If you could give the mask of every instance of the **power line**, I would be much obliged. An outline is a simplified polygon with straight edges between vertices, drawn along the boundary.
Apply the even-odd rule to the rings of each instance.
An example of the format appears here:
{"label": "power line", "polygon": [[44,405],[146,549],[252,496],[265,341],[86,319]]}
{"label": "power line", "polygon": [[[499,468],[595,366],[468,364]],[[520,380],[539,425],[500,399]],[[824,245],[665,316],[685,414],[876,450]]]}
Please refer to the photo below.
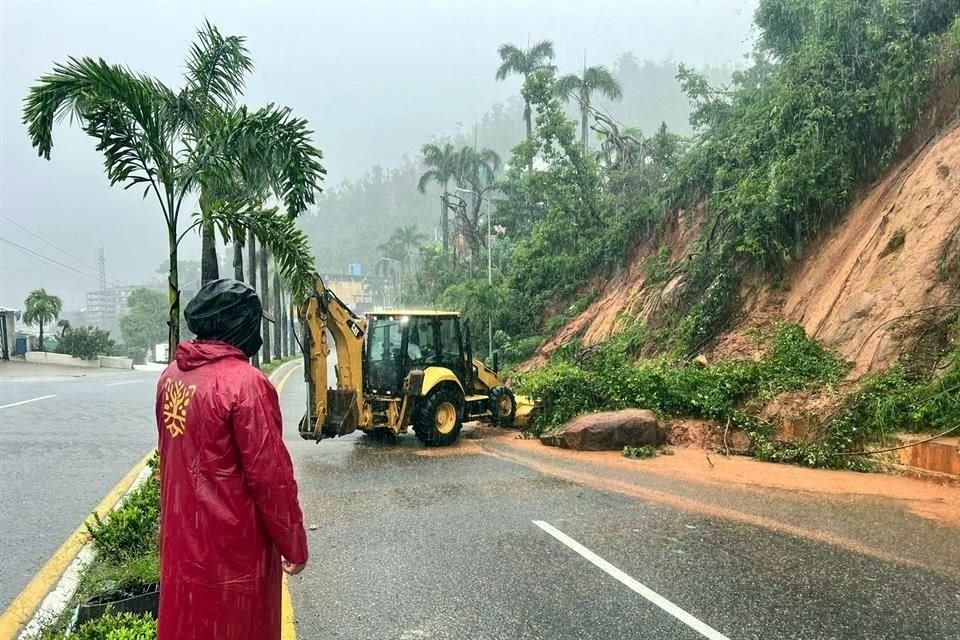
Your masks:
{"label": "power line", "polygon": [[[83,260],[53,244],[37,234],[4,214],[0,213],[0,216],[45,244],[85,266],[97,271],[97,267]],[[114,281],[115,285],[127,286],[125,283],[111,276],[110,280]]]}
{"label": "power line", "polygon": [[4,238],[0,237],[0,241],[10,245],[26,253],[59,266],[67,269],[92,280],[97,281],[96,277],[44,255]]}

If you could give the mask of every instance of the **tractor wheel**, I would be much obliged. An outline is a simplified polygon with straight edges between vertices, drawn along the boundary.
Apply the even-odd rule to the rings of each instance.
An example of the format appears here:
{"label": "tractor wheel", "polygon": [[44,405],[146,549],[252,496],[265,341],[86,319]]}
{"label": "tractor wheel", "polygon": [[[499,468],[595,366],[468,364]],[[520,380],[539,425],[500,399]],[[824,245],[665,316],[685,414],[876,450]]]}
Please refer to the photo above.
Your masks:
{"label": "tractor wheel", "polygon": [[513,425],[516,413],[516,400],[512,391],[505,386],[500,385],[493,388],[490,393],[490,408],[493,424],[498,427],[508,427]]}
{"label": "tractor wheel", "polygon": [[455,390],[448,388],[441,388],[433,391],[426,397],[418,401],[415,411],[413,426],[417,437],[420,441],[429,446],[445,446],[453,444],[458,438],[462,427],[461,417],[463,404],[462,395]]}

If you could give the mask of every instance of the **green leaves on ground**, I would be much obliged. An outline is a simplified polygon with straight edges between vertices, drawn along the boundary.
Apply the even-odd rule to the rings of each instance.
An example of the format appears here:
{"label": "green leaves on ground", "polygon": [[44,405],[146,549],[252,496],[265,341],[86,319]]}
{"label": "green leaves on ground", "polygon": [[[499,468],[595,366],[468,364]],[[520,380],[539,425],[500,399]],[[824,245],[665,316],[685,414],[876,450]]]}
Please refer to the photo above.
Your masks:
{"label": "green leaves on ground", "polygon": [[651,409],[663,416],[687,416],[749,424],[740,406],[748,399],[760,395],[771,397],[777,393],[835,384],[848,368],[842,360],[805,336],[803,328],[784,324],[773,339],[769,356],[760,362],[746,361],[722,361],[707,367],[661,359],[633,363],[621,340],[613,339],[583,357],[580,362],[556,359],[548,365],[523,377],[521,381],[524,392],[542,401],[534,429],[540,431],[563,424],[581,413],[612,409],[637,408]]}

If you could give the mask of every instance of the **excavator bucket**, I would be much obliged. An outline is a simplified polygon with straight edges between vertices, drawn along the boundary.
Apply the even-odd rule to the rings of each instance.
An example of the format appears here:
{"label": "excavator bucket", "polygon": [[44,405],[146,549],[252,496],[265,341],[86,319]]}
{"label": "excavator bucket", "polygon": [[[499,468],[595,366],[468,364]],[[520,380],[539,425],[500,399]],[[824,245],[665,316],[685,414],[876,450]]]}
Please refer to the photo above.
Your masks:
{"label": "excavator bucket", "polygon": [[515,417],[513,422],[513,426],[519,428],[525,428],[529,426],[538,404],[528,396],[518,395],[515,397],[516,403],[516,408]]}

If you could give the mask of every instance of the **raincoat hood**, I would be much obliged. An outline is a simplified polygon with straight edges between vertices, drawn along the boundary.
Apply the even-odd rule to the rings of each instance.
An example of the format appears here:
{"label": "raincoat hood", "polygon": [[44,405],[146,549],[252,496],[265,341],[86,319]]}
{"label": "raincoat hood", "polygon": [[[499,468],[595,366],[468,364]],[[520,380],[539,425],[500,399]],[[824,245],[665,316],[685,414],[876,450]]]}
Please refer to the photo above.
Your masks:
{"label": "raincoat hood", "polygon": [[238,358],[243,360],[247,359],[246,355],[238,348],[224,342],[195,340],[179,343],[176,354],[176,361],[180,370],[187,371],[195,369],[212,362],[227,358]]}

